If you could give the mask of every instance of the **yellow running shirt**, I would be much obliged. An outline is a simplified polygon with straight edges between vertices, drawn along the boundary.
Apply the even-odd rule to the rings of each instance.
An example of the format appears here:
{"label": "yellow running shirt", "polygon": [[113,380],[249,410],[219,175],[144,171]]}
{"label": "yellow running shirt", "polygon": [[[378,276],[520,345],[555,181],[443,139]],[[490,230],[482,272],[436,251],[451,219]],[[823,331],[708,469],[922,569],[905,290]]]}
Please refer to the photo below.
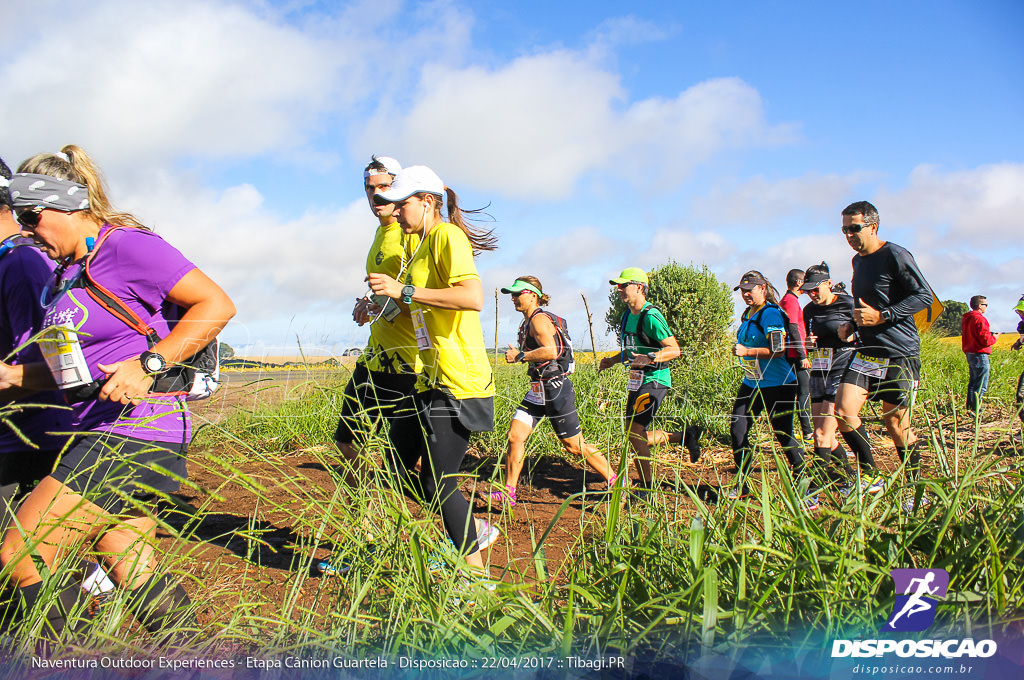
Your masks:
{"label": "yellow running shirt", "polygon": [[[359,360],[371,371],[390,374],[419,372],[422,368],[410,316],[402,312],[390,321],[381,316],[373,320],[370,326],[370,337],[365,351]],[[397,279],[403,277],[403,266],[409,259],[419,240],[419,235],[405,235],[397,221],[387,225],[379,225],[366,260],[366,273],[383,273]]]}
{"label": "yellow running shirt", "polygon": [[[444,389],[457,399],[487,398],[495,395],[491,367],[484,347],[479,313],[475,311],[454,311],[425,306],[413,302],[410,306],[414,330],[421,328],[419,342],[422,371],[416,386],[416,390]],[[418,287],[438,289],[445,288],[464,280],[479,279],[468,237],[460,228],[450,223],[441,223],[434,226],[412,258],[402,282]]]}

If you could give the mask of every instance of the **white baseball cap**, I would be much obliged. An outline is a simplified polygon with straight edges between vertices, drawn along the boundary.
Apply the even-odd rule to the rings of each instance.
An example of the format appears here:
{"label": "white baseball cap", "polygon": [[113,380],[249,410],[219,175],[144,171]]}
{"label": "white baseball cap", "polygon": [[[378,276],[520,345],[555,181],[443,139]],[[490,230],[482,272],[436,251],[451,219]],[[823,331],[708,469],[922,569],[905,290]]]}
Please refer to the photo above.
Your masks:
{"label": "white baseball cap", "polygon": [[438,175],[428,167],[419,165],[405,168],[398,173],[388,190],[374,195],[374,203],[381,204],[402,201],[417,193],[430,193],[439,196],[443,196],[445,191],[445,185]]}
{"label": "white baseball cap", "polygon": [[364,171],[364,179],[377,174],[383,174],[378,170],[370,167],[377,164],[382,165],[385,169],[386,173],[394,177],[402,170],[401,164],[395,159],[391,157],[381,156],[373,156],[371,162]]}

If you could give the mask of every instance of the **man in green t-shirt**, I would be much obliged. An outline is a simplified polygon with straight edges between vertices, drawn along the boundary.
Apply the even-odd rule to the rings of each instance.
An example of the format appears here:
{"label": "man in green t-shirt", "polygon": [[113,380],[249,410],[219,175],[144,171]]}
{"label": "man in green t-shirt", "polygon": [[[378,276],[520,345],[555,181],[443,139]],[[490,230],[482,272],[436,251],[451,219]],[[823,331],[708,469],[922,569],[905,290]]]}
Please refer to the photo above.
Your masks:
{"label": "man in green t-shirt", "polygon": [[599,372],[619,363],[628,364],[630,372],[627,387],[628,395],[625,412],[628,425],[630,443],[636,455],[635,462],[641,485],[646,488],[638,494],[644,496],[654,483],[650,452],[650,445],[665,443],[684,443],[694,463],[700,456],[698,427],[688,427],[677,433],[647,430],[656,412],[671,386],[671,378],[667,363],[680,355],[680,348],[663,314],[645,300],[650,280],[641,268],[626,268],[617,279],[610,280],[610,284],[616,286],[620,296],[627,308],[619,326],[620,354],[603,358],[599,365]]}

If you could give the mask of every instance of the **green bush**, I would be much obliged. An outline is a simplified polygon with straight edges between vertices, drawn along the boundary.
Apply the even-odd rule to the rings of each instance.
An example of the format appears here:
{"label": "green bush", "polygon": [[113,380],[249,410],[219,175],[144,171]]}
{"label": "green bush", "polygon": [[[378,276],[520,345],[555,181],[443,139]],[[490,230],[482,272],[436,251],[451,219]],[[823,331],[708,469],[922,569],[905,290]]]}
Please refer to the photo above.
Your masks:
{"label": "green bush", "polygon": [[930,330],[934,333],[940,336],[959,336],[961,333],[961,317],[969,311],[968,304],[954,300],[943,300],[942,303],[944,310],[939,316]]}
{"label": "green bush", "polygon": [[[717,280],[713,272],[703,265],[699,267],[691,265],[683,266],[670,259],[669,262],[649,272],[650,284],[646,299],[665,315],[669,325],[681,348],[713,347],[720,345],[732,320],[734,307],[731,293],[727,285]],[[621,316],[626,308],[617,291],[613,290],[609,296],[610,308],[606,314],[605,319],[609,331],[617,335]]]}

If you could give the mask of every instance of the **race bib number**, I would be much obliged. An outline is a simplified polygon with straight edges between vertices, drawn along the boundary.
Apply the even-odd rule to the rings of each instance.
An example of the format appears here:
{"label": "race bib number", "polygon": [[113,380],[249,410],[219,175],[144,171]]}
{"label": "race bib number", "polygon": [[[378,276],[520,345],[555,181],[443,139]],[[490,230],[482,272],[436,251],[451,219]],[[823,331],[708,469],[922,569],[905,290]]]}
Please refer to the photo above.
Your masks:
{"label": "race bib number", "polygon": [[71,322],[46,328],[38,343],[40,349],[58,387],[63,390],[93,382],[76,330]]}
{"label": "race bib number", "polygon": [[811,363],[811,370],[818,371],[827,372],[831,370],[833,359],[833,348],[818,348],[808,352],[808,358]]}
{"label": "race bib number", "polygon": [[889,359],[885,358],[875,358],[862,356],[858,352],[851,363],[850,369],[857,372],[873,378],[883,378],[889,366]]}
{"label": "race bib number", "polygon": [[422,309],[417,309],[411,312],[411,317],[417,345],[420,350],[425,350],[432,349],[433,346],[428,334],[425,321],[424,314]]}
{"label": "race bib number", "polygon": [[638,390],[641,386],[643,381],[643,371],[639,369],[631,369],[629,375],[627,386],[627,391],[630,392]]}
{"label": "race bib number", "polygon": [[526,401],[533,404],[543,405],[545,401],[545,396],[543,383],[540,380],[531,382],[529,391],[526,396]]}
{"label": "race bib number", "polygon": [[760,364],[756,357],[738,357],[746,376],[752,380],[756,381],[760,381],[763,377]]}

